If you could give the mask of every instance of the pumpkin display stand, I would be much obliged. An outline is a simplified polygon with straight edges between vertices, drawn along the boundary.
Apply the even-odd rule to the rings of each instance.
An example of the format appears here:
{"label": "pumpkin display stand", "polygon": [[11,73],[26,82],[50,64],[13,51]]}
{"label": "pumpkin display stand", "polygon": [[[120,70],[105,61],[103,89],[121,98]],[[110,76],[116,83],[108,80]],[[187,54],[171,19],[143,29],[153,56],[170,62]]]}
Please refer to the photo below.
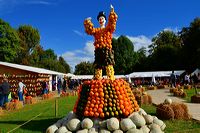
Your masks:
{"label": "pumpkin display stand", "polygon": [[[129,85],[125,80],[121,79],[115,79],[114,74],[114,52],[112,49],[112,34],[116,27],[117,15],[114,11],[112,4],[111,7],[111,11],[108,20],[107,26],[105,26],[106,18],[104,12],[99,12],[97,18],[100,24],[100,28],[94,28],[90,18],[88,18],[84,21],[84,25],[86,33],[94,36],[95,40],[94,44],[95,48],[95,57],[94,66],[95,70],[94,79],[83,82],[83,84],[79,86],[78,93],[78,97],[73,109],[67,116],[60,120],[59,120],[54,124],[47,128],[46,132],[49,133],[64,133],[64,132],[68,133],[72,132],[83,133],[108,133],[112,132],[117,133],[121,133],[125,132],[129,133],[136,132],[162,132],[166,126],[163,122],[156,117],[151,116],[146,113],[143,109],[139,108],[138,104]],[[106,71],[107,78],[102,78],[102,69],[105,69]]]}

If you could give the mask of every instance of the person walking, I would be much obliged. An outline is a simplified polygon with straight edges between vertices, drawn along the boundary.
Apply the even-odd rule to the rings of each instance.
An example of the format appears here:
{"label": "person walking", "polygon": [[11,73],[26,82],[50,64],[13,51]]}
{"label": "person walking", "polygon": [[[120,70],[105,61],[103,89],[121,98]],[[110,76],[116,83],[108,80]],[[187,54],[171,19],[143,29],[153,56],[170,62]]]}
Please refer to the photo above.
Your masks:
{"label": "person walking", "polygon": [[171,87],[176,87],[176,74],[175,76],[174,71],[172,71],[172,74],[170,76],[171,83]]}
{"label": "person walking", "polygon": [[1,89],[0,90],[2,94],[0,94],[1,95],[0,98],[1,96],[0,101],[0,106],[2,106],[6,103],[8,102],[8,94],[9,96],[11,86],[10,85],[8,82],[8,80],[9,79],[5,78],[4,77],[3,82],[0,86]]}
{"label": "person walking", "polygon": [[58,80],[57,87],[59,96],[60,94],[60,92],[62,87],[62,83],[60,77]]}
{"label": "person walking", "polygon": [[62,86],[63,87],[63,91],[66,92],[67,83],[65,78],[64,78]]}
{"label": "person walking", "polygon": [[23,97],[24,93],[23,93],[26,86],[27,85],[23,84],[22,80],[19,80],[18,89],[18,95],[19,101],[24,101]]}

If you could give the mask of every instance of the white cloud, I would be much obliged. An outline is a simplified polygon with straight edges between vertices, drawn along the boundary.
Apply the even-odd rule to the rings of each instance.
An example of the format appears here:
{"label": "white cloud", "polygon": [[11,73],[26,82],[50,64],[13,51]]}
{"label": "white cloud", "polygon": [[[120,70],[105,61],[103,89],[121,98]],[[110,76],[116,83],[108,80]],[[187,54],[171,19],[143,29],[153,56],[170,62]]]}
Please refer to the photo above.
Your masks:
{"label": "white cloud", "polygon": [[32,4],[45,5],[50,5],[54,3],[52,3],[47,1],[37,0],[31,0],[33,1],[28,1],[27,4]]}
{"label": "white cloud", "polygon": [[75,66],[81,62],[86,61],[93,62],[94,60],[94,48],[93,43],[92,41],[88,41],[87,43],[86,41],[85,47],[82,49],[81,50],[67,51],[63,54],[62,55],[62,56],[66,61],[73,69],[73,72],[75,67]]}
{"label": "white cloud", "polygon": [[134,46],[134,50],[137,51],[141,48],[143,47],[147,48],[148,51],[148,46],[152,43],[151,39],[143,35],[139,35],[141,36],[132,37],[134,36],[126,36],[133,42]]}
{"label": "white cloud", "polygon": [[[148,51],[148,46],[152,43],[151,38],[149,38],[143,35],[135,36],[128,36],[130,35],[126,36],[127,37],[131,40],[134,46],[134,51],[138,51],[139,49],[143,47],[147,48]],[[120,36],[114,35],[113,36],[114,38],[118,38]]]}
{"label": "white cloud", "polygon": [[179,29],[181,28],[175,27],[175,28],[167,27],[166,29],[165,27],[163,31],[174,31],[172,32],[177,33],[182,30]]}
{"label": "white cloud", "polygon": [[74,33],[82,37],[86,36],[85,35],[85,33],[83,33],[77,30],[73,30]]}
{"label": "white cloud", "polygon": [[20,6],[23,5],[29,4],[29,5],[33,4],[42,5],[52,5],[56,3],[50,2],[47,0],[0,0],[0,14],[2,14],[14,12],[15,9]]}

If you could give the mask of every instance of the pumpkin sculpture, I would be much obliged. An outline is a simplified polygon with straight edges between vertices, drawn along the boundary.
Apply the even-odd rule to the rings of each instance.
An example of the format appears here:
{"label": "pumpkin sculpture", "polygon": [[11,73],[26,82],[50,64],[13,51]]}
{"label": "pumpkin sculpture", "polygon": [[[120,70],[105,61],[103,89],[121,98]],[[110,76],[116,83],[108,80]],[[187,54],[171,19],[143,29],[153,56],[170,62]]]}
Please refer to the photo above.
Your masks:
{"label": "pumpkin sculpture", "polygon": [[[108,23],[105,27],[106,17],[104,12],[100,12],[97,18],[100,24],[100,28],[94,28],[90,18],[87,18],[84,22],[85,30],[87,34],[94,36],[95,40],[94,44],[95,48],[95,58],[94,65],[95,69],[94,78],[90,81],[85,81],[80,87],[78,91],[78,98],[74,107],[73,111],[77,114],[79,118],[87,117],[104,118],[109,118],[113,117],[122,118],[128,117],[131,113],[139,110],[139,107],[137,103],[129,85],[125,80],[121,79],[115,79],[114,74],[114,67],[113,69],[114,61],[114,52],[112,49],[112,34],[115,30],[116,27],[117,15],[114,11],[114,9],[111,4],[111,11],[108,19]],[[102,79],[102,69],[106,69],[107,79]]]}

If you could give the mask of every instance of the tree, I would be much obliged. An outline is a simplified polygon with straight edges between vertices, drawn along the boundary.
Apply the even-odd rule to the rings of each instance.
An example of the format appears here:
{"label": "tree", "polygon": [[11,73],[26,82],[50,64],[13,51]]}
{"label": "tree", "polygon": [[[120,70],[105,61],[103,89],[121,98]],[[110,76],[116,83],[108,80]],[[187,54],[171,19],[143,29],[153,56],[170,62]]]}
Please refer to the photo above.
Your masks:
{"label": "tree", "polygon": [[172,31],[161,31],[160,33],[155,36],[152,40],[152,43],[149,48],[150,48],[150,54],[148,57],[148,70],[169,70],[178,69],[182,68],[182,64],[180,62],[180,55],[182,46],[182,42],[179,36]]}
{"label": "tree", "polygon": [[148,47],[150,48],[149,53],[152,54],[155,50],[161,46],[166,45],[171,45],[175,47],[181,47],[182,44],[181,41],[180,37],[177,35],[172,31],[166,30],[168,31],[162,31],[157,35],[153,38],[152,37],[152,41],[153,43]]}
{"label": "tree", "polygon": [[74,74],[79,75],[90,75],[94,74],[94,70],[93,63],[87,62],[82,62],[80,63],[75,66],[75,70]]}
{"label": "tree", "polygon": [[42,59],[49,59],[56,60],[57,59],[57,55],[53,52],[55,51],[51,49],[46,49],[48,50],[45,50],[42,56]]}
{"label": "tree", "polygon": [[38,46],[40,43],[40,35],[38,30],[29,25],[24,25],[20,26],[17,30],[18,35],[20,39],[20,44],[22,49],[19,51],[18,56],[18,62],[24,64],[29,65],[30,57],[30,56],[37,45]]}
{"label": "tree", "polygon": [[190,70],[195,69],[200,67],[200,61],[199,63],[200,55],[200,18],[196,18],[191,22],[189,27],[183,27],[181,33],[180,31],[180,35],[184,45],[183,46],[183,54],[182,52],[183,57],[181,58],[185,59],[183,61],[185,65],[185,69],[186,69]]}
{"label": "tree", "polygon": [[115,66],[114,65],[115,73],[116,74],[127,74],[131,72],[132,72],[132,68],[135,63],[136,59],[135,60],[136,56],[136,53],[134,51],[134,47],[132,42],[125,36],[121,36],[117,39],[113,38],[112,40],[112,44],[114,52]]}
{"label": "tree", "polygon": [[63,57],[60,56],[59,58],[59,62],[65,69],[64,73],[65,72],[66,73],[70,73],[70,68],[69,64],[65,61]]}
{"label": "tree", "polygon": [[1,19],[0,20],[0,59],[1,61],[10,62],[14,62],[17,55],[17,51],[19,51],[20,47],[19,42],[19,38],[16,31],[9,25],[10,24],[6,22]]}

